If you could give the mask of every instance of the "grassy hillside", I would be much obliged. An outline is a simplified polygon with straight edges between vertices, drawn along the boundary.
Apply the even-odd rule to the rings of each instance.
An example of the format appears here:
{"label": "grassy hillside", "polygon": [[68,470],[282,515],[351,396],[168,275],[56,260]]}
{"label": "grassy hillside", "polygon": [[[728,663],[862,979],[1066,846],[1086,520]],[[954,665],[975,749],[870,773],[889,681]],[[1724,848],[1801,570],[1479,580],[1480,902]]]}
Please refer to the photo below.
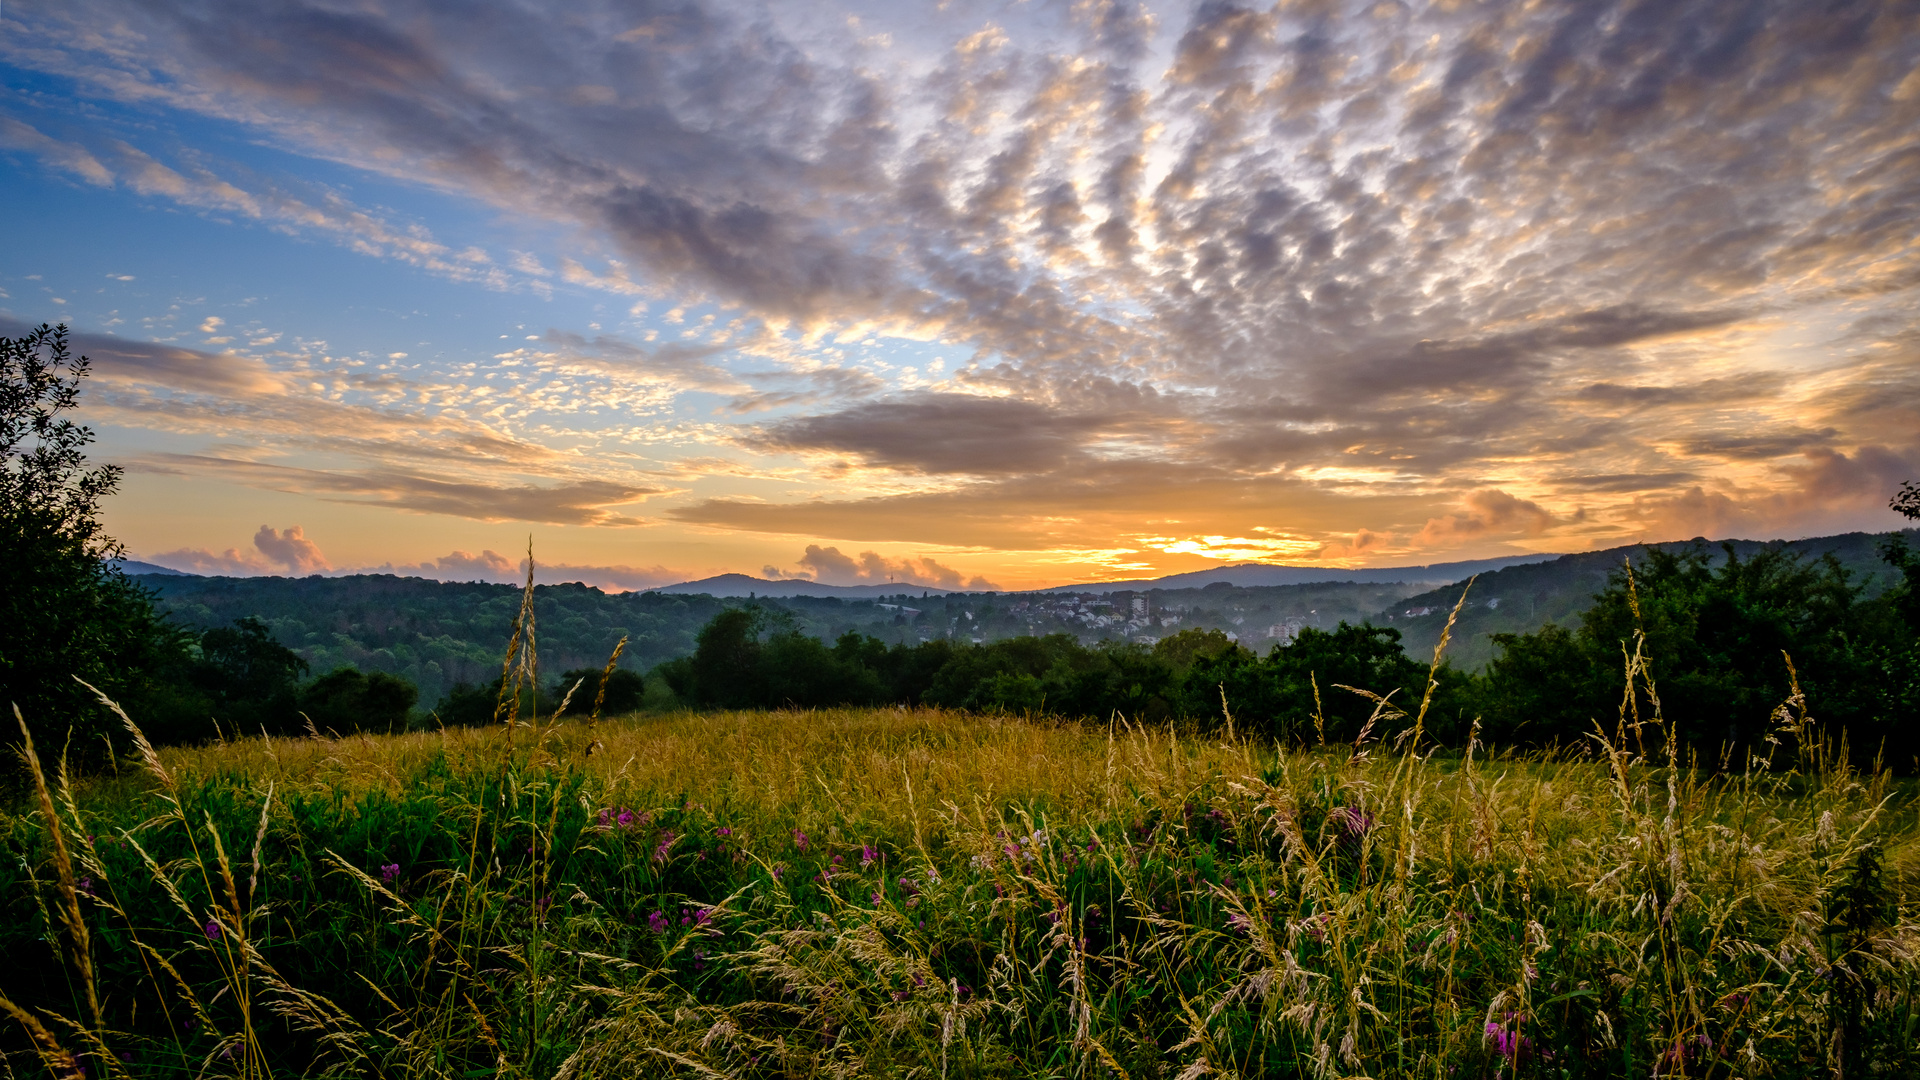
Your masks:
{"label": "grassy hillside", "polygon": [[[1564,556],[1550,562],[1509,567],[1477,577],[1451,638],[1448,652],[1454,663],[1477,671],[1493,657],[1492,634],[1531,632],[1549,622],[1572,627],[1605,585],[1608,577],[1630,558],[1638,565],[1647,549],[1642,544]],[[1736,554],[1744,560],[1763,550],[1783,548],[1811,560],[1831,552],[1871,597],[1895,583],[1898,575],[1881,560],[1876,547],[1887,534],[1851,533],[1797,541],[1731,541]],[[1429,658],[1447,618],[1466,583],[1458,582],[1399,600],[1371,615],[1374,623],[1399,628],[1409,654]],[[1697,540],[1661,547],[1704,546],[1716,564],[1724,558],[1720,543]],[[1905,530],[1910,542],[1920,543],[1920,530]],[[1424,608],[1426,614],[1409,614]]]}
{"label": "grassy hillside", "polygon": [[1280,753],[1268,745],[1141,728],[1045,724],[926,710],[715,714],[338,740],[251,741],[163,752],[109,774],[8,804],[0,823],[0,961],[17,1023],[0,1038],[13,1072],[108,1077],[322,1075],[417,1077],[829,1076],[1666,1076],[1911,1074],[1920,1030],[1920,848],[1911,789],[1823,764],[1815,726],[1783,731],[1775,769],[1708,778],[1634,752],[1649,730],[1593,760],[1424,759],[1369,745]]}

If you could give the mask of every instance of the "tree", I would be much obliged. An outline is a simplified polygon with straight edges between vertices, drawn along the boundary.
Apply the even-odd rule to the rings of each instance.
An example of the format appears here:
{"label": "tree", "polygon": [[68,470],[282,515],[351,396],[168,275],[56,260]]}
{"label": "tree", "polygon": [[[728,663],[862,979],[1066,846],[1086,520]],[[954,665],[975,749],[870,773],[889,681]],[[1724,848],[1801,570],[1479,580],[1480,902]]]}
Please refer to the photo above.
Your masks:
{"label": "tree", "polygon": [[297,685],[309,668],[307,662],[274,639],[268,627],[256,617],[238,619],[231,627],[208,629],[200,637],[201,657],[195,680],[212,700],[213,714],[225,729],[249,736],[265,730],[275,734],[296,733],[304,729],[296,702]]}
{"label": "tree", "polygon": [[1907,480],[1890,500],[1889,507],[1895,511],[1912,520],[1920,520],[1920,483]]}
{"label": "tree", "polygon": [[122,733],[75,676],[121,698],[131,709],[147,686],[146,671],[177,666],[186,659],[187,638],[160,621],[147,594],[110,563],[124,552],[99,523],[101,501],[116,488],[121,471],[113,465],[90,466],[84,451],[93,440],[92,430],[71,420],[90,362],[71,353],[66,328],[41,326],[20,338],[0,338],[0,698],[19,708],[42,746],[69,744],[80,764],[99,759]]}
{"label": "tree", "polygon": [[418,698],[418,691],[410,682],[386,672],[363,673],[351,667],[341,667],[317,679],[299,692],[299,710],[312,720],[317,730],[342,734],[362,731],[389,732],[405,730],[411,710]]}
{"label": "tree", "polygon": [[[1848,731],[1853,748],[1871,754],[1884,741],[1893,761],[1905,763],[1910,743],[1899,709],[1902,693],[1890,688],[1883,646],[1902,632],[1885,598],[1862,603],[1862,590],[1833,556],[1805,561],[1784,548],[1767,548],[1744,560],[1727,544],[1717,565],[1703,545],[1651,548],[1633,571],[1616,570],[1573,634],[1552,625],[1532,634],[1499,635],[1486,683],[1489,731],[1494,738],[1536,744],[1576,742],[1600,727],[1612,733],[1622,700],[1625,657],[1644,633],[1644,647],[1669,729],[1710,763],[1761,745],[1772,726],[1772,712],[1799,684],[1818,720]],[[1651,702],[1643,697],[1639,707],[1650,716]]]}

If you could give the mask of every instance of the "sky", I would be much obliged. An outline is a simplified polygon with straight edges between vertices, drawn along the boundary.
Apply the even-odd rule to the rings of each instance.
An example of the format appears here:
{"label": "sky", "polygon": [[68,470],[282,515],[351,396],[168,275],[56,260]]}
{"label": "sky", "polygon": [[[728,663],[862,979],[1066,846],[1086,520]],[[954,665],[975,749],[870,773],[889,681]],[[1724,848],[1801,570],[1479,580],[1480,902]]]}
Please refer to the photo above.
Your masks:
{"label": "sky", "polygon": [[628,590],[723,573],[1009,590],[1185,571],[1229,563],[1397,565],[1696,537],[1796,537],[1900,526],[1886,500],[1920,462],[1920,3],[1701,0],[1143,5],[1101,0],[964,3],[450,0],[9,0],[0,7],[0,334],[64,322],[93,364],[80,411],[99,436],[92,455],[126,470],[105,522],[135,558],[206,573],[390,572],[511,581],[531,543],[540,577]]}

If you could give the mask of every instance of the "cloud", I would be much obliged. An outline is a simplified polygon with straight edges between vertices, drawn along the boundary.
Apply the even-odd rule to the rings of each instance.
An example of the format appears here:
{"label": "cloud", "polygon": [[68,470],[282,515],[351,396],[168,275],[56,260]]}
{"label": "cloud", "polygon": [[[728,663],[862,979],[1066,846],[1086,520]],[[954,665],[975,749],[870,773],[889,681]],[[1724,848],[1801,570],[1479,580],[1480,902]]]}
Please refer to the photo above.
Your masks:
{"label": "cloud", "polygon": [[1042,472],[1060,467],[1077,454],[1076,436],[1101,424],[1099,417],[1062,418],[1041,404],[1019,400],[954,394],[923,394],[900,399],[868,403],[835,413],[781,421],[768,426],[753,441],[769,449],[846,454],[868,464],[926,473],[995,474]]}
{"label": "cloud", "polygon": [[292,525],[283,533],[263,524],[253,539],[254,547],[268,559],[283,566],[292,574],[314,574],[331,569],[331,565],[316,544],[305,537],[301,525]]}
{"label": "cloud", "polygon": [[1697,536],[1802,536],[1849,529],[1883,531],[1901,526],[1900,519],[1886,507],[1889,496],[1906,480],[1920,474],[1920,450],[1867,445],[1851,455],[1827,448],[1808,449],[1799,459],[1780,462],[1774,470],[1775,484],[1749,487],[1692,485],[1678,492],[1645,495],[1633,500],[1632,517],[1642,536],[1652,540],[1682,539]]}
{"label": "cloud", "polygon": [[1395,539],[1392,534],[1378,533],[1364,528],[1357,531],[1350,540],[1334,541],[1323,545],[1317,554],[1320,559],[1351,559],[1377,553],[1392,545]]}
{"label": "cloud", "polygon": [[[283,572],[289,575],[325,574],[331,576],[363,574],[390,574],[447,581],[473,581],[518,585],[526,581],[526,562],[486,549],[477,554],[459,549],[438,558],[415,563],[386,563],[374,566],[334,567],[297,524],[282,532],[263,525],[254,538],[254,552],[230,548],[218,554],[205,549],[187,548],[151,555],[142,560],[190,573],[217,576],[262,576]],[[535,562],[537,584],[582,583],[610,592],[640,591],[686,580],[687,574],[660,566],[598,565]]]}
{"label": "cloud", "polygon": [[1538,535],[1559,522],[1554,515],[1533,501],[1518,498],[1498,489],[1485,489],[1468,493],[1463,500],[1466,511],[1429,519],[1413,542],[1420,547],[1444,547],[1489,534]]}
{"label": "cloud", "polygon": [[[1142,542],[1254,551],[1280,528],[1332,558],[1374,558],[1390,541],[1484,547],[1714,522],[1766,530],[1855,520],[1857,497],[1819,496],[1808,483],[1880,483],[1876,452],[1912,460],[1897,432],[1914,430],[1920,157],[1920,13],[1892,4],[1609,0],[1573,5],[1203,4],[1153,15],[1130,3],[1072,5],[1054,15],[962,3],[877,17],[856,33],[829,5],[783,4],[752,16],[699,0],[660,10],[606,6],[561,18],[542,5],[211,3],[184,9],[81,0],[15,14],[34,50],[8,46],[15,65],[74,78],[99,99],[224,119],[296,153],[403,182],[574,242],[511,268],[347,202],[337,192],[214,166],[128,124],[109,135],[8,119],[0,139],[72,176],[316,236],[486,284],[497,274],[710,310],[724,329],[668,346],[550,331],[509,393],[455,378],[410,383],[131,345],[111,366],[114,416],[172,433],[243,422],[255,443],[349,457],[337,486],[304,477],[301,490],[433,512],[623,526],[620,498],[657,497],[678,522],[870,543],[989,539],[1011,551]],[[750,485],[669,494],[633,471],[603,476],[574,456],[581,415],[622,411],[648,440],[775,461]],[[905,383],[878,363],[888,341],[935,343],[955,360],[935,387]],[[724,399],[696,421],[674,397],[689,391]],[[245,483],[295,482],[265,466],[232,466]],[[225,414],[178,408],[184,393],[221,399]],[[553,389],[551,371],[592,385]]]}
{"label": "cloud", "polygon": [[275,567],[257,554],[229,547],[219,554],[203,548],[183,548],[146,556],[141,560],[188,573],[212,576],[260,576],[274,573]]}
{"label": "cloud", "polygon": [[[413,564],[388,564],[346,572],[363,573],[383,573],[430,578],[445,581],[479,581],[504,584],[523,584],[526,578],[525,557],[516,560],[487,549],[479,553],[457,550],[435,559]],[[535,579],[538,584],[578,582],[610,592],[640,591],[685,580],[688,575],[659,566],[641,567],[621,564],[602,566],[561,563],[548,564],[535,561]]]}
{"label": "cloud", "polygon": [[94,186],[107,187],[114,183],[114,174],[87,150],[79,145],[55,139],[14,118],[0,115],[0,147],[28,152],[38,156],[54,167],[75,175]]}
{"label": "cloud", "polygon": [[890,560],[871,550],[852,556],[845,555],[837,548],[809,544],[798,561],[800,570],[786,571],[770,565],[762,573],[769,578],[796,578],[836,585],[852,585],[896,582],[901,584],[950,590],[997,590],[998,586],[979,575],[969,576],[930,557],[914,557]]}

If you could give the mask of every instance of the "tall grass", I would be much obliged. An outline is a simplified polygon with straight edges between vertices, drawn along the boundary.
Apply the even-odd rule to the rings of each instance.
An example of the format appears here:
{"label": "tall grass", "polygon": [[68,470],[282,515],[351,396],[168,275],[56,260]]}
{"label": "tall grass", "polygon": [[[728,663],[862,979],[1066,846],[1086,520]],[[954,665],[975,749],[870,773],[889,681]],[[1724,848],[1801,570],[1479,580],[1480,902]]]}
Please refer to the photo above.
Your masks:
{"label": "tall grass", "polygon": [[[0,881],[16,930],[4,940],[4,1009],[18,1021],[11,1068],[36,1060],[59,1077],[332,1075],[426,1077],[826,1076],[1834,1076],[1911,1075],[1916,1066],[1920,852],[1911,790],[1849,768],[1797,695],[1782,706],[1770,756],[1731,770],[1699,770],[1665,736],[1650,662],[1628,650],[1621,709],[1580,753],[1514,759],[1473,744],[1446,756],[1421,742],[1424,701],[1409,718],[1377,698],[1376,724],[1353,745],[1283,749],[1223,733],[890,709],[711,714],[569,722],[503,720],[493,728],[350,738],[256,739],[140,753],[119,775],[74,779],[29,752],[33,794],[0,821],[19,860]],[[511,655],[502,684],[534,665]]]}

